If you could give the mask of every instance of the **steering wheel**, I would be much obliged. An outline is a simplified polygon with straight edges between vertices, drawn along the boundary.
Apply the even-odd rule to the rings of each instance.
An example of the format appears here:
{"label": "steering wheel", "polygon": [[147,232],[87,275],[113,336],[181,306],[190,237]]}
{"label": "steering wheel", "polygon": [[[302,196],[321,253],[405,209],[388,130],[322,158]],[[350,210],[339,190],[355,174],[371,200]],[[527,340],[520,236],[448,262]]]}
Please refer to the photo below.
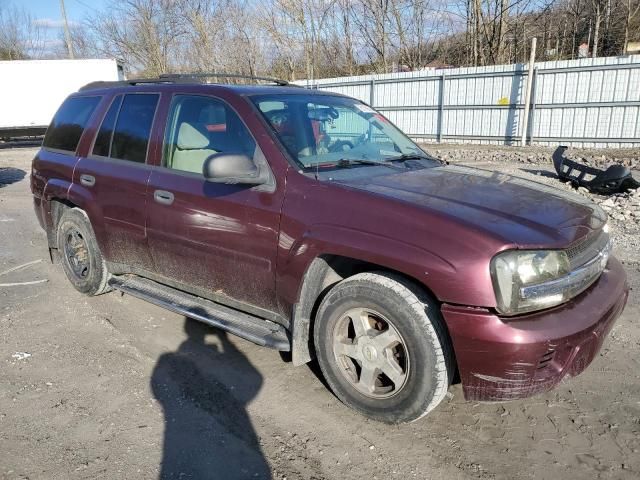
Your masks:
{"label": "steering wheel", "polygon": [[[343,140],[339,140],[329,147],[329,151],[332,152],[339,152],[349,150],[354,148],[354,144],[352,142]],[[347,147],[346,149],[344,148]]]}

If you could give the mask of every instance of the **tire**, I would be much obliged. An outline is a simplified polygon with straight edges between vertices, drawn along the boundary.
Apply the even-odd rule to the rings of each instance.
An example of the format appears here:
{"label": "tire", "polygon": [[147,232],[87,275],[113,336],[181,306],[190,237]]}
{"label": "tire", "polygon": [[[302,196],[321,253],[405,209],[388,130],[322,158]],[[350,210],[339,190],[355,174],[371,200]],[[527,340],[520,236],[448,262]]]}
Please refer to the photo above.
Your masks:
{"label": "tire", "polygon": [[437,304],[423,290],[399,276],[382,273],[361,273],[341,281],[329,291],[319,306],[314,327],[314,341],[318,362],[325,379],[336,396],[346,405],[374,420],[395,424],[415,421],[428,413],[442,401],[446,394],[454,372],[453,351]]}
{"label": "tire", "polygon": [[57,225],[57,245],[63,268],[67,277],[76,290],[89,296],[98,295],[109,290],[107,283],[108,273],[104,260],[99,249],[89,220],[84,211],[77,208],[72,208],[64,211]]}

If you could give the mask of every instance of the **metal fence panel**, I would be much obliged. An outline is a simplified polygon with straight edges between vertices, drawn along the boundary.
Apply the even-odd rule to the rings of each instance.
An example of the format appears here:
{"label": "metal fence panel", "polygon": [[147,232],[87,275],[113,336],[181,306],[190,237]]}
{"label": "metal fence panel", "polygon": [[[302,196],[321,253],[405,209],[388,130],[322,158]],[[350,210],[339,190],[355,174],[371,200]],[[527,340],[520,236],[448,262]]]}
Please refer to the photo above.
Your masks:
{"label": "metal fence panel", "polygon": [[[453,69],[357,76],[296,82],[304,86],[337,92],[354,97],[375,107],[412,137],[427,141],[464,142],[510,144],[519,140],[524,126],[524,100],[528,76],[525,64],[469,67]],[[620,56],[535,63],[531,104],[527,130],[527,139],[530,144],[552,145],[560,143],[581,147],[640,147],[640,55]]]}

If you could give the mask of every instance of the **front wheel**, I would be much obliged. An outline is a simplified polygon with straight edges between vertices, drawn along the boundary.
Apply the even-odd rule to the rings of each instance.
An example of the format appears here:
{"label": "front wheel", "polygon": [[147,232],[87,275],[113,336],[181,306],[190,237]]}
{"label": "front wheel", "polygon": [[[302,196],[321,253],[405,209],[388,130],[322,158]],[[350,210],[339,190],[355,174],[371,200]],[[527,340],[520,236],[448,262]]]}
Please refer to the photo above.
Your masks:
{"label": "front wheel", "polygon": [[337,397],[346,405],[373,419],[387,423],[401,423],[417,420],[436,407],[445,396],[452,377],[454,360],[449,340],[436,303],[418,287],[398,276],[381,273],[361,273],[348,278],[334,286],[322,301],[317,313],[314,334],[316,353],[320,367],[329,385]]}

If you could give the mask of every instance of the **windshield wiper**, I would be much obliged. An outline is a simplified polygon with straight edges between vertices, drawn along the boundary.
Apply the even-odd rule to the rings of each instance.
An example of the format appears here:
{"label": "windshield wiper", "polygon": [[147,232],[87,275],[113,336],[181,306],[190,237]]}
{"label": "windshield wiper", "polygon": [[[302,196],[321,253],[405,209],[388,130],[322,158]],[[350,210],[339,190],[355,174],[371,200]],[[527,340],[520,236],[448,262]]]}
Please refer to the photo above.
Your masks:
{"label": "windshield wiper", "polygon": [[366,165],[370,165],[383,166],[394,169],[401,169],[398,167],[390,164],[386,161],[378,161],[366,159],[357,159],[341,158],[337,163],[337,167],[347,167],[355,164]]}
{"label": "windshield wiper", "polygon": [[319,166],[335,166],[339,168],[346,168],[350,166],[357,165],[367,165],[382,166],[396,170],[403,170],[403,168],[394,165],[388,162],[384,161],[378,161],[366,159],[360,159],[341,158],[336,163],[323,162],[311,164],[306,168],[315,168]]}
{"label": "windshield wiper", "polygon": [[408,153],[397,156],[394,156],[387,159],[386,161],[391,162],[396,162],[394,161],[403,162],[409,160],[437,160],[433,158],[423,154],[416,154]]}

